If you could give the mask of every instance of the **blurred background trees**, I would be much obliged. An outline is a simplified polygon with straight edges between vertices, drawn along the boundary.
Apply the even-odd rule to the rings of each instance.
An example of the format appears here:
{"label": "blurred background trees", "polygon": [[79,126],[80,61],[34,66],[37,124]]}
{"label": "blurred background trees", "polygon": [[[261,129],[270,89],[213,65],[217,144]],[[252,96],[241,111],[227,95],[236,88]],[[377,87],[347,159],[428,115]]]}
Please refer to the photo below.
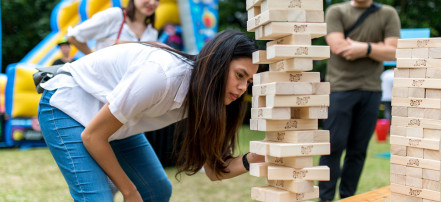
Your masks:
{"label": "blurred background trees", "polygon": [[[2,40],[2,73],[8,64],[18,62],[50,32],[50,15],[52,10],[60,0],[1,0]],[[377,0],[377,2],[393,6],[399,14],[403,28],[431,28],[431,37],[439,37],[441,30],[441,16],[437,12],[437,8],[441,8],[441,0]],[[245,4],[246,0],[219,0],[219,29],[234,29],[246,31],[246,27],[247,13],[245,9]],[[326,61],[318,61],[315,65],[315,69],[324,73],[326,64]],[[343,0],[324,0],[324,7],[326,8],[330,5],[336,3],[343,2]],[[313,40],[314,45],[325,44],[324,38]],[[260,48],[265,49],[265,41],[259,41]],[[255,33],[249,33],[251,37]]]}

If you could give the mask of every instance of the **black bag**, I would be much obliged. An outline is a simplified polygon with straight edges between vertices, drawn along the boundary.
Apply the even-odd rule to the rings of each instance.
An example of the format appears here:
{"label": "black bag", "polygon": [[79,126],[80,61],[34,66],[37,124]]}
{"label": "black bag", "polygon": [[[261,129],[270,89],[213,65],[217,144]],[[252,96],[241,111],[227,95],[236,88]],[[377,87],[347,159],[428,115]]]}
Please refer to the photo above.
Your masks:
{"label": "black bag", "polygon": [[37,72],[33,74],[33,78],[36,89],[39,94],[43,93],[44,89],[39,85],[46,82],[58,74],[62,74],[71,75],[70,73],[66,72],[58,72],[57,74],[58,69],[62,67],[64,65],[53,65],[55,66],[45,67],[39,67],[35,68],[38,70]]}

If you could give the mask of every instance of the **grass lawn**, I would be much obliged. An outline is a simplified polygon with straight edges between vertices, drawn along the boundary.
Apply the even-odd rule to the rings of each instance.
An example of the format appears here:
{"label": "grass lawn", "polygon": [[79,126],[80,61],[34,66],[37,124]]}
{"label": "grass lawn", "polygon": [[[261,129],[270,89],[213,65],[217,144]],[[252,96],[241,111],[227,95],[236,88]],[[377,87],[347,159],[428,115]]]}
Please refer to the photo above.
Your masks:
{"label": "grass lawn", "polygon": [[[47,202],[72,201],[66,184],[47,147],[36,149],[24,150],[14,149],[0,149],[0,202],[7,201],[36,201]],[[171,201],[241,201],[239,202],[251,201],[250,196],[250,187],[261,186],[265,185],[265,179],[253,177],[247,174],[232,179],[224,180],[220,182],[210,182],[203,172],[192,176],[181,175],[181,180],[179,183],[175,178],[176,169],[167,167],[166,171],[173,185],[173,193]],[[390,147],[388,143],[377,143],[374,135],[370,144],[367,159],[359,185],[357,193],[362,193],[389,185],[389,159],[375,157],[375,154],[389,151]],[[237,153],[246,153],[249,149],[248,141],[252,140],[262,140],[265,133],[252,131],[248,130],[249,126],[244,126],[241,131],[240,136],[240,146]],[[123,201],[122,195],[117,195],[116,201]],[[316,163],[319,158],[315,158]]]}

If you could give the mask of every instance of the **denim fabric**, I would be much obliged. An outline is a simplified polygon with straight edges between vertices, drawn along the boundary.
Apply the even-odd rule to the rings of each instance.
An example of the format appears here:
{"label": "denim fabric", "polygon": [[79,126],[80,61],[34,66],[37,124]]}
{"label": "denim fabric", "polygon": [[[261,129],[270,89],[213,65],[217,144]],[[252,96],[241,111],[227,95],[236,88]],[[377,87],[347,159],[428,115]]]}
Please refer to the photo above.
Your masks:
{"label": "denim fabric", "polygon": [[[357,187],[364,164],[369,141],[374,131],[379,112],[379,108],[381,96],[381,92],[361,91],[356,90],[352,91],[331,92],[330,96],[330,105],[328,109],[328,119],[323,121],[323,128],[330,131],[330,135],[331,151],[330,155],[321,156],[319,165],[327,165],[330,169],[330,181],[319,181],[320,199],[325,200],[333,200],[338,179],[341,178],[339,192],[342,199],[354,195]],[[340,160],[344,150],[346,152],[342,169],[340,165]]]}
{"label": "denim fabric", "polygon": [[[44,91],[41,99],[39,105],[38,117],[44,138],[55,160],[67,183],[72,197],[76,201],[113,201],[113,196],[105,173],[90,155],[82,143],[81,134],[84,129],[82,125],[55,107],[50,106],[49,101],[55,91]],[[120,140],[109,142],[121,166],[130,179],[136,186],[144,201],[169,201],[172,189],[171,184],[160,162],[151,146],[143,134],[139,134]]]}

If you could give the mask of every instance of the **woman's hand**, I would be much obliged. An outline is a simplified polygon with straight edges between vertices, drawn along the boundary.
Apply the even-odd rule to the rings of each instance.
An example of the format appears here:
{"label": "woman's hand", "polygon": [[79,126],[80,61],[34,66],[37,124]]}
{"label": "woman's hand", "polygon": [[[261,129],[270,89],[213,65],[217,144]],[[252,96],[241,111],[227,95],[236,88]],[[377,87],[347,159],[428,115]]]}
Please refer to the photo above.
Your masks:
{"label": "woman's hand", "polygon": [[265,162],[265,156],[256,154],[257,153],[248,153],[247,157],[246,157],[249,163],[260,163]]}

